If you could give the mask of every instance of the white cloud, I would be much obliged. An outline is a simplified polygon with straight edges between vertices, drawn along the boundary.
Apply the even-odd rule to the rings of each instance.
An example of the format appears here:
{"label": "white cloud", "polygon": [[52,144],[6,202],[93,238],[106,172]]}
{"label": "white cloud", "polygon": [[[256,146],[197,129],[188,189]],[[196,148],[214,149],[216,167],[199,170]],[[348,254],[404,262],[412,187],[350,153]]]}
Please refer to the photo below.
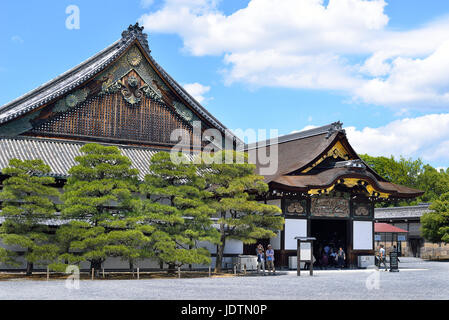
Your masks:
{"label": "white cloud", "polygon": [[420,106],[427,108],[446,105],[449,101],[449,78],[447,70],[449,70],[449,40],[444,42],[430,55],[422,59],[419,58],[415,59],[403,57],[397,57],[388,66],[389,70],[387,79],[377,78],[370,80],[356,90],[356,94],[364,100],[368,102],[372,102],[380,104],[400,104],[406,102],[409,107]]}
{"label": "white cloud", "polygon": [[296,133],[304,131],[313,129],[318,127],[319,126],[312,125],[308,125],[306,126],[300,130],[294,130],[289,133],[290,134]]}
{"label": "white cloud", "polygon": [[205,86],[199,83],[195,82],[196,83],[184,84],[183,86],[192,97],[200,103],[206,102],[206,101],[211,99],[212,98],[207,98],[203,95],[210,91],[210,86]]}
{"label": "white cloud", "polygon": [[11,37],[11,41],[15,43],[21,44],[25,42],[24,41],[19,35],[15,35]]}
{"label": "white cloud", "polygon": [[392,31],[387,29],[389,18],[384,12],[385,0],[330,0],[326,7],[323,0],[250,0],[247,7],[227,15],[217,9],[217,0],[166,0],[161,8],[142,16],[140,20],[149,32],[176,33],[183,39],[185,49],[194,56],[215,55],[223,57],[225,82],[229,84],[237,82],[257,86],[264,86],[335,90],[348,95],[354,100],[400,108],[435,108],[446,109],[449,98],[449,66],[449,16],[420,27],[403,31]]}
{"label": "white cloud", "polygon": [[152,6],[154,2],[154,0],[140,0],[140,4],[142,8],[148,8]]}
{"label": "white cloud", "polygon": [[368,127],[358,130],[354,127],[345,127],[348,138],[357,153],[362,154],[366,153],[372,156],[384,156],[388,157],[392,155],[396,157],[402,156],[416,158],[420,157],[426,161],[442,161],[447,162],[449,158],[449,113],[443,114],[431,114],[415,118],[407,118],[391,122],[384,126],[373,128]]}

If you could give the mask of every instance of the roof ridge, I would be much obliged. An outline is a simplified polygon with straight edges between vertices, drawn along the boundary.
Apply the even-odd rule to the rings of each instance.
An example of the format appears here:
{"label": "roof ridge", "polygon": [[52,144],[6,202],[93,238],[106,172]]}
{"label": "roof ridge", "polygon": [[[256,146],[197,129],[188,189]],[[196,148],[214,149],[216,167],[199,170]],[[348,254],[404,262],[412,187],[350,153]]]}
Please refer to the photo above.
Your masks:
{"label": "roof ridge", "polygon": [[158,64],[152,56],[148,41],[148,34],[142,32],[144,28],[137,23],[130,26],[121,33],[121,38],[98,53],[85,60],[71,69],[4,105],[0,107],[0,124],[4,123],[35,109],[67,93],[91,78],[107,67],[131,45],[136,40],[138,41],[155,67],[162,76],[181,97],[185,99],[188,105],[200,114],[213,125],[229,137],[237,141],[242,141],[227,128],[199,103],[180,85]]}
{"label": "roof ridge", "polygon": [[[119,39],[112,44],[94,55],[84,60],[84,61],[70,69],[60,74],[54,78],[37,87],[17,98],[1,106],[0,107],[0,112],[5,111],[13,104],[15,104],[21,100],[24,100],[32,96],[40,90],[52,84],[56,83],[69,74],[74,72],[80,69],[93,60],[99,57],[107,52],[117,45],[120,41]],[[1,124],[1,119],[0,122]]]}
{"label": "roof ridge", "polygon": [[[326,125],[322,126],[300,131],[291,133],[262,141],[252,143],[245,146],[245,150],[256,149],[254,148],[269,146],[275,144],[279,144],[288,142],[296,140],[299,140],[319,135],[326,134],[326,139],[330,138],[333,134],[337,132],[341,132],[345,134],[345,131],[342,127],[343,123],[339,121]],[[277,139],[277,143],[275,142]]]}

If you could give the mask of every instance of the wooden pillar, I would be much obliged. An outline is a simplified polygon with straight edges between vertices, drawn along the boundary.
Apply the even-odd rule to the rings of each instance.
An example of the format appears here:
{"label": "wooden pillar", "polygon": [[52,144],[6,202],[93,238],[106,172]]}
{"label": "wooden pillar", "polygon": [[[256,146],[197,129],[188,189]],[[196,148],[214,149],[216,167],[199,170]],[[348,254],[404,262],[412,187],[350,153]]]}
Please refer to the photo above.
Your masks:
{"label": "wooden pillar", "polygon": [[310,276],[313,276],[313,241],[310,242],[311,246],[311,255],[310,259],[311,257],[310,266]]}
{"label": "wooden pillar", "polygon": [[300,254],[300,241],[301,240],[297,239],[297,276],[300,276],[300,263],[301,259]]}

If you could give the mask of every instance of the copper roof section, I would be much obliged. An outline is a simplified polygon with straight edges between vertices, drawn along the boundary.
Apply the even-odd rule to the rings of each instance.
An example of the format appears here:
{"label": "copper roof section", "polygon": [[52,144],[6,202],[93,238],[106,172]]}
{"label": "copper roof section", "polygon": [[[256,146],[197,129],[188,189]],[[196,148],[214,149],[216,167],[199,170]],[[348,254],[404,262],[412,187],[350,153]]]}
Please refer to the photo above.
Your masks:
{"label": "copper roof section", "polygon": [[[278,151],[278,168],[275,174],[265,176],[265,181],[268,182],[272,181],[278,177],[296,170],[307,165],[320,156],[334,141],[339,132],[334,130],[333,124],[284,136],[278,138],[278,142],[276,143],[272,140],[249,145],[245,148],[250,154],[266,145],[268,152],[266,153],[274,152],[272,146],[277,143]],[[258,172],[263,165],[257,162],[256,164]]]}
{"label": "copper roof section", "polygon": [[387,223],[375,223],[374,228],[374,232],[377,233],[408,233],[408,231],[402,229],[395,226],[391,225]]}

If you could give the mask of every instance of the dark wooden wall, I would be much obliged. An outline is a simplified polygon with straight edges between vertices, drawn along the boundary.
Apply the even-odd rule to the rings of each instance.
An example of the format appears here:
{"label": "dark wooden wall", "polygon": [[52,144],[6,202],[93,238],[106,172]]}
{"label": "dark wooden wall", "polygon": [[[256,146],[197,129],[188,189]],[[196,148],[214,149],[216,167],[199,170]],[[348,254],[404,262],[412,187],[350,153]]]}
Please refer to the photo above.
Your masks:
{"label": "dark wooden wall", "polygon": [[190,125],[182,119],[172,110],[164,104],[143,96],[141,102],[133,106],[127,103],[123,98],[120,92],[108,95],[92,97],[85,102],[71,110],[57,116],[35,128],[31,132],[36,135],[41,136],[48,134],[52,136],[60,134],[66,136],[97,137],[124,140],[141,141],[145,143],[174,144],[177,142],[170,141],[170,136],[173,130],[178,128],[183,129],[192,136],[193,132]]}

